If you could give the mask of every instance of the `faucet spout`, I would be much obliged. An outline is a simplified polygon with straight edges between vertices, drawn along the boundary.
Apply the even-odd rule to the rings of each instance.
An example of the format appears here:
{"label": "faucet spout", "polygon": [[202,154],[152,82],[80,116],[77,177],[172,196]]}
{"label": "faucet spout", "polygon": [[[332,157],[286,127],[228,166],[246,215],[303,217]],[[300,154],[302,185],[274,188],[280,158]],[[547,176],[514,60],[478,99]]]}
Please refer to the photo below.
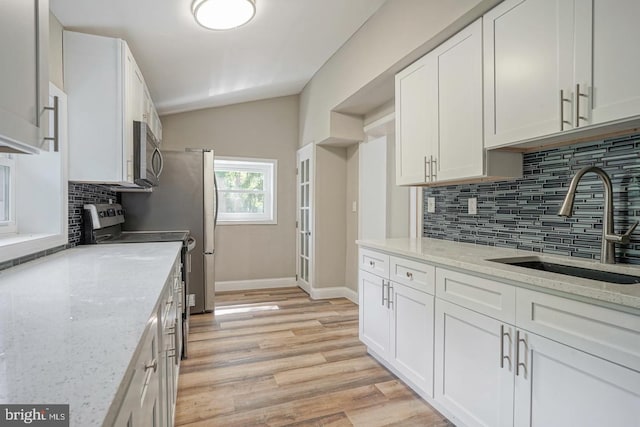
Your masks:
{"label": "faucet spout", "polygon": [[579,183],[585,174],[590,173],[594,173],[599,177],[603,184],[604,190],[604,201],[603,232],[602,241],[600,262],[611,264],[615,264],[615,251],[613,223],[613,204],[612,195],[613,193],[611,180],[605,171],[600,168],[593,166],[587,166],[578,171],[571,181],[568,192],[558,213],[558,216],[571,217],[573,213],[576,190]]}

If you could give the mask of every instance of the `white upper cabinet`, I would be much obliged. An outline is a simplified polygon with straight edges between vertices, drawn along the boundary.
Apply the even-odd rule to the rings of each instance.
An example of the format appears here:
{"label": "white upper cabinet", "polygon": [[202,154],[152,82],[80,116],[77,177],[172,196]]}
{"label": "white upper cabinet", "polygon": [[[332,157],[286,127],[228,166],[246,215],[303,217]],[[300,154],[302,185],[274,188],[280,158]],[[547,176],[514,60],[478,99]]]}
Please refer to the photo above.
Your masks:
{"label": "white upper cabinet", "polygon": [[435,57],[437,65],[439,137],[434,154],[433,174],[437,180],[448,180],[483,175],[483,157],[484,159],[482,112],[482,21],[478,20],[438,48],[431,54]]}
{"label": "white upper cabinet", "polygon": [[460,180],[517,177],[522,175],[522,155],[515,153],[485,153],[483,139],[482,18],[472,24],[407,68],[396,75],[396,184],[401,185],[415,185],[436,184]]}
{"label": "white upper cabinet", "polygon": [[143,76],[127,44],[123,40],[65,31],[64,36],[64,59],[65,89],[68,93],[69,105],[69,181],[112,184],[134,186],[133,162],[134,158],[133,135],[133,121],[145,121],[146,112],[149,108],[145,96],[148,92]]}
{"label": "white upper cabinet", "polygon": [[640,39],[640,27],[637,22],[640,12],[640,3],[636,0],[611,0],[607,1],[580,2],[576,10],[576,50],[575,83],[580,85],[580,96],[577,102],[576,116],[581,116],[578,125],[600,124],[612,121],[640,115],[640,53],[638,46]]}
{"label": "white upper cabinet", "polygon": [[[565,127],[571,128],[571,90],[572,85],[571,66],[573,54],[573,0],[550,0],[546,1],[520,0],[507,0],[484,15],[485,143],[487,148],[515,141],[528,139],[561,131],[561,105],[565,105],[566,119]],[[561,90],[566,91],[563,96],[567,101],[561,102]]]}
{"label": "white upper cabinet", "polygon": [[507,0],[484,15],[484,65],[485,147],[490,148],[539,141],[559,142],[571,140],[582,128],[591,126],[587,136],[622,130],[624,122],[640,114],[640,80],[635,72],[640,66],[640,51],[634,46],[640,38],[640,31],[635,21],[640,14],[640,3],[633,0],[616,0],[612,2],[600,2],[565,0]]}
{"label": "white upper cabinet", "polygon": [[48,63],[49,11],[48,0],[3,0],[0,15],[0,53],[3,57],[1,69],[0,88],[0,151],[35,152],[48,146],[44,139],[48,130],[46,113],[44,107],[48,105]]}
{"label": "white upper cabinet", "polygon": [[396,121],[396,185],[405,185],[422,184],[428,182],[427,169],[428,157],[437,143],[438,130],[437,77],[434,57],[427,55],[416,62],[398,74],[395,81]]}

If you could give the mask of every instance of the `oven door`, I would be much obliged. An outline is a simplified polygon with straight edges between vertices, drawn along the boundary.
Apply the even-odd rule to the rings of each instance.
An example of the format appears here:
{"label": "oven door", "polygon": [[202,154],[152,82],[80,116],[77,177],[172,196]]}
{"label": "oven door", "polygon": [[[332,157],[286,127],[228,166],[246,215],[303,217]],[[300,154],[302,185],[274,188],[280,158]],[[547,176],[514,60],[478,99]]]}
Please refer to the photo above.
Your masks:
{"label": "oven door", "polygon": [[158,185],[163,166],[163,159],[159,147],[159,143],[145,122],[134,121],[134,182],[138,185],[145,187],[152,187]]}

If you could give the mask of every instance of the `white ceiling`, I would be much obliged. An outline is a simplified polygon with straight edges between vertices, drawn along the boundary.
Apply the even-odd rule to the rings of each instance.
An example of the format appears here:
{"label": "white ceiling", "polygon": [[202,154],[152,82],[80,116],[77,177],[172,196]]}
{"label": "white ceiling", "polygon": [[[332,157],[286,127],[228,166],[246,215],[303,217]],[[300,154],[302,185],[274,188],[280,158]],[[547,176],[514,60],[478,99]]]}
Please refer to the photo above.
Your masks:
{"label": "white ceiling", "polygon": [[142,72],[158,110],[162,114],[237,103],[299,93],[314,74],[386,0],[257,0],[257,13],[253,21],[238,29],[222,32],[206,30],[196,24],[190,10],[192,0],[50,0],[50,9],[65,28],[94,34],[123,38],[128,42]]}

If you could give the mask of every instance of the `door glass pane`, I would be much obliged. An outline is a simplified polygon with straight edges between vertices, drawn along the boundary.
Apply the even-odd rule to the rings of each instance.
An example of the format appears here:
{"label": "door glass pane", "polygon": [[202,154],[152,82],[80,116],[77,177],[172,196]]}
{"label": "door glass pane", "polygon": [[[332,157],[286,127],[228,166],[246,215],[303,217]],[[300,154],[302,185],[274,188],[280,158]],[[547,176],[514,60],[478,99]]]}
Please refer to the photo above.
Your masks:
{"label": "door glass pane", "polygon": [[0,222],[6,222],[10,221],[10,167],[6,166],[0,166]]}
{"label": "door glass pane", "polygon": [[305,195],[304,202],[304,207],[308,207],[309,205],[309,196],[308,185],[310,184],[305,184],[303,187],[305,188],[304,195]]}
{"label": "door glass pane", "polygon": [[305,224],[305,231],[309,231],[310,230],[309,215],[309,211],[307,208],[304,212]]}
{"label": "door glass pane", "polygon": [[305,172],[304,180],[305,182],[309,182],[309,175],[310,177],[309,170],[309,161],[308,159],[304,161],[305,165]]}

